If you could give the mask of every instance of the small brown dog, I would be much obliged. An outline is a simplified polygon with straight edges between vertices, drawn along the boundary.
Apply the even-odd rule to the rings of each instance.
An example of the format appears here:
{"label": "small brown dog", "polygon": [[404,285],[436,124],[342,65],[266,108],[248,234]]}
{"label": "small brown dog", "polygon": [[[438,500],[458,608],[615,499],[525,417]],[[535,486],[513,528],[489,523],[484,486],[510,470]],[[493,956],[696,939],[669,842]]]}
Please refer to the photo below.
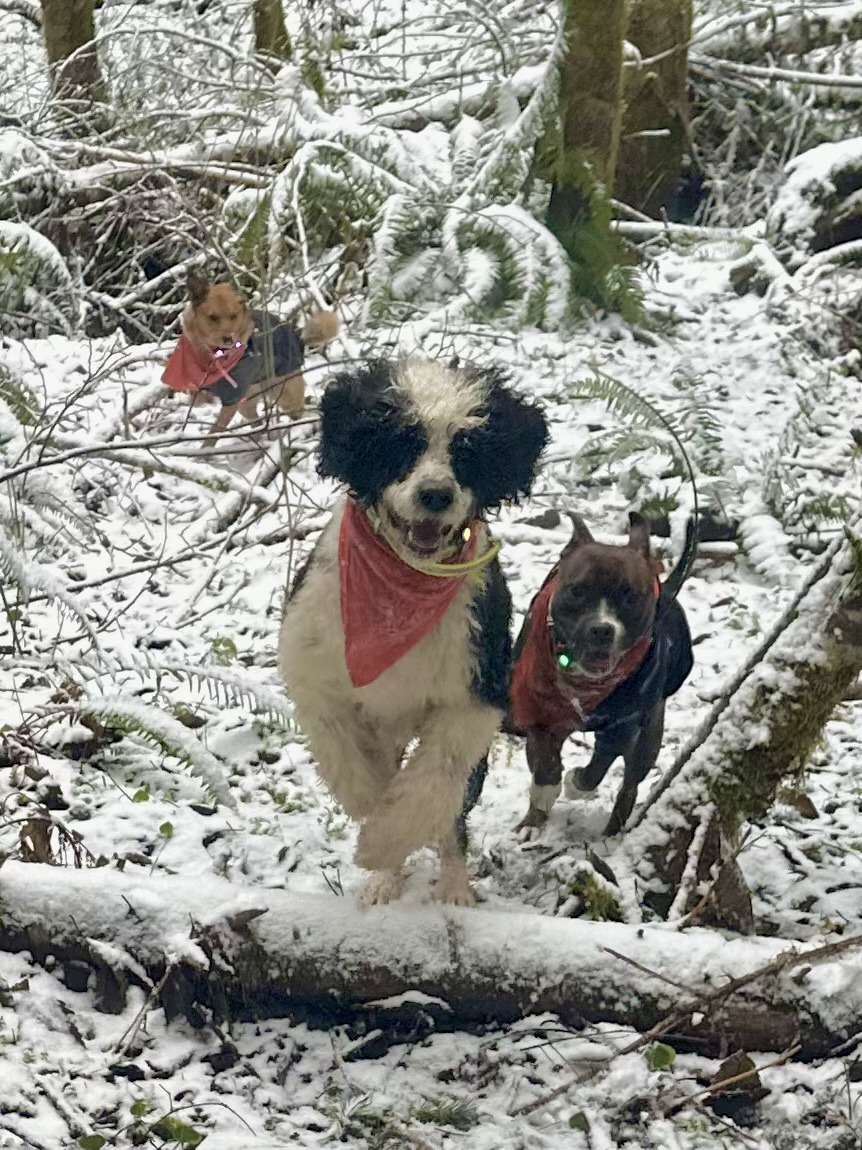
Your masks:
{"label": "small brown dog", "polygon": [[304,407],[305,389],[302,367],[306,350],[321,350],[337,336],[340,324],[334,312],[323,311],[311,314],[301,332],[272,313],[252,311],[237,290],[228,283],[212,284],[197,272],[191,272],[187,280],[189,301],[182,318],[183,333],[166,366],[162,380],[174,390],[192,393],[194,400],[220,401],[223,407],[211,430],[214,436],[224,431],[238,412],[249,422],[258,418],[261,400],[267,413],[278,410],[298,419]]}

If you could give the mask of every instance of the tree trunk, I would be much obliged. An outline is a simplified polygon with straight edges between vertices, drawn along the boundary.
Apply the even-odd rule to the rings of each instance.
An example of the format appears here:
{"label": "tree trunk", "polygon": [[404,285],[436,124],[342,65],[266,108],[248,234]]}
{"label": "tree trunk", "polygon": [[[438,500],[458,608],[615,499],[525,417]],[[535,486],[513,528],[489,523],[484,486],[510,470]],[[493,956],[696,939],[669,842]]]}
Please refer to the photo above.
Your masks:
{"label": "tree trunk", "polygon": [[92,110],[94,104],[104,104],[106,97],[95,44],[94,0],[42,0],[42,26],[48,61],[51,68],[53,95],[66,103],[77,116],[85,115]]}
{"label": "tree trunk", "polygon": [[253,0],[253,14],[255,45],[255,52],[286,62],[293,58],[293,48],[286,26],[281,0]]}
{"label": "tree trunk", "polygon": [[564,32],[566,47],[560,66],[559,126],[556,138],[546,140],[543,147],[552,151],[538,161],[552,181],[552,191],[547,216],[548,227],[571,253],[572,230],[589,215],[591,194],[597,183],[611,196],[613,190],[622,119],[622,83],[623,43],[626,30],[627,0],[564,0]]}
{"label": "tree trunk", "polygon": [[792,774],[801,772],[828,719],[862,672],[862,546],[849,532],[829,548],[797,597],[713,711],[644,806],[624,846],[640,872],[649,906],[665,915],[673,903],[675,913],[686,913],[704,892],[704,884],[718,876],[712,900],[712,920],[737,929],[753,929],[747,894],[734,858],[743,821],[761,816],[774,802],[780,785]]}
{"label": "tree trunk", "polygon": [[628,65],[624,73],[624,103],[623,124],[615,180],[616,198],[654,217],[666,206],[679,181],[688,136],[687,49],[692,27],[692,0],[635,0],[630,13],[627,37],[636,47],[642,60],[655,60],[645,66]]}
{"label": "tree trunk", "polygon": [[644,1030],[672,1031],[674,1045],[716,1055],[725,1049],[784,1050],[798,1042],[804,1057],[818,1057],[862,1031],[862,1009],[854,996],[844,1001],[844,987],[862,966],[859,950],[837,963],[838,955],[855,950],[858,938],[797,955],[776,939],[734,940],[655,929],[479,910],[392,907],[360,912],[351,899],[242,887],[211,875],[192,878],[124,874],[107,867],[84,870],[8,861],[0,869],[0,951],[30,951],[37,962],[51,954],[70,987],[85,987],[92,972],[98,1010],[121,1012],[129,985],[144,986],[153,1005],[203,1026],[207,1019],[301,1017],[317,1028],[350,1021],[384,1030],[384,1041],[403,1041],[433,1029],[471,1028],[551,1012],[573,1027],[603,1021]]}

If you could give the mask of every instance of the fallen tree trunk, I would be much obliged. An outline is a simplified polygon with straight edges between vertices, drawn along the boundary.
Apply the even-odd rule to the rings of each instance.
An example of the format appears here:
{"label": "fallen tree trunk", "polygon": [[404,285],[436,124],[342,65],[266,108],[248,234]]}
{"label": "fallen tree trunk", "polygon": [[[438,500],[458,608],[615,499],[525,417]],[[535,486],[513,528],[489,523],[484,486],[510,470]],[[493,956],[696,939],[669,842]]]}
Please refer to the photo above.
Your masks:
{"label": "fallen tree trunk", "polygon": [[801,773],[829,718],[860,675],[862,663],[862,546],[849,531],[830,546],[795,600],[733,682],[640,811],[625,844],[650,906],[661,914],[684,915],[702,901],[705,884],[712,883],[710,920],[741,930],[753,930],[750,899],[735,858],[743,822],[763,815],[775,800],[779,787],[789,776]]}
{"label": "fallen tree trunk", "polygon": [[[819,1057],[862,1030],[861,951],[836,962],[833,948],[796,955],[775,939],[725,939],[700,929],[688,933],[485,911],[399,906],[358,912],[351,899],[238,887],[212,875],[189,878],[134,876],[105,868],[78,870],[9,861],[0,870],[0,950],[31,952],[36,962],[53,955],[71,988],[84,989],[95,971],[97,1003],[102,1010],[121,1011],[128,985],[144,985],[153,1004],[202,1026],[214,1011],[216,1018],[300,1017],[317,1026],[360,1019],[387,1032],[391,1041],[431,1029],[471,1028],[551,1011],[571,1026],[610,1021],[645,1032],[657,1026],[676,1046],[717,1054],[728,1049],[785,1050],[799,1043],[802,1057]],[[836,944],[849,952],[862,939]]]}

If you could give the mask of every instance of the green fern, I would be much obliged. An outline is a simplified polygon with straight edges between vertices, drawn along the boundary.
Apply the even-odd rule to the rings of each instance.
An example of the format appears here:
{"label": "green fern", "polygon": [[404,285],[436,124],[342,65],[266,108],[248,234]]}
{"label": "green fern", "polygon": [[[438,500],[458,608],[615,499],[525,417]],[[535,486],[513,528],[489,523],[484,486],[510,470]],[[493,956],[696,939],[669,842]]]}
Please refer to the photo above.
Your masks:
{"label": "green fern", "polygon": [[427,1097],[422,1105],[415,1109],[412,1116],[419,1123],[450,1127],[462,1132],[466,1132],[479,1124],[481,1119],[476,1107],[467,1098],[447,1097]]}
{"label": "green fern", "polygon": [[195,735],[177,719],[158,708],[133,700],[120,697],[82,699],[62,709],[62,713],[90,716],[105,726],[125,736],[138,736],[167,755],[172,756],[188,767],[192,775],[200,780],[209,796],[231,809],[237,809],[222,763],[202,745]]}
{"label": "green fern", "polygon": [[628,323],[642,323],[644,319],[644,297],[639,275],[633,264],[632,254],[622,238],[613,229],[614,211],[607,191],[595,175],[588,157],[567,156],[566,165],[566,184],[581,206],[564,221],[553,226],[558,239],[570,257],[572,270],[572,289],[575,300],[610,311],[619,312]]}
{"label": "green fern", "polygon": [[800,525],[808,525],[813,531],[828,523],[845,523],[850,517],[853,505],[849,497],[843,494],[824,491],[808,498],[802,498],[795,502],[793,507],[794,519]]}
{"label": "green fern", "polygon": [[0,568],[21,590],[26,598],[37,593],[43,594],[63,607],[77,618],[94,645],[98,650],[98,639],[87,614],[84,604],[68,590],[68,584],[54,569],[26,557],[18,544],[0,527]]}
{"label": "green fern", "polygon": [[4,364],[0,364],[0,398],[8,407],[15,419],[23,426],[34,426],[42,416],[42,409],[36,396],[28,386]]}
{"label": "green fern", "polygon": [[143,683],[153,687],[157,696],[167,704],[174,701],[165,689],[165,680],[187,683],[195,689],[205,690],[220,709],[244,708],[289,731],[296,730],[292,704],[281,694],[240,671],[226,666],[180,663],[172,660],[162,661],[157,653],[137,652],[115,657],[109,669],[90,656],[74,662],[58,663],[58,668],[64,677],[84,684],[90,692],[101,689],[105,681],[117,686],[123,676],[123,686],[127,685],[129,675],[134,675]]}
{"label": "green fern", "polygon": [[678,418],[679,426],[689,432],[691,437],[691,453],[701,473],[711,477],[723,477],[728,470],[725,458],[723,437],[721,425],[713,410],[710,390],[704,379],[687,365],[674,372],[671,378],[672,385],[685,396],[685,402],[680,406]]}
{"label": "green fern", "polygon": [[611,413],[626,419],[629,423],[638,426],[652,428],[661,428],[679,440],[684,430],[676,424],[673,419],[640,393],[622,382],[599,370],[595,370],[595,375],[576,381],[576,391],[572,398],[576,400],[599,400],[605,404]]}
{"label": "green fern", "polygon": [[168,662],[158,665],[159,671],[207,690],[214,701],[222,707],[243,707],[265,717],[274,723],[291,730],[295,729],[293,709],[284,697],[267,687],[244,676],[241,672],[225,667],[180,664]]}

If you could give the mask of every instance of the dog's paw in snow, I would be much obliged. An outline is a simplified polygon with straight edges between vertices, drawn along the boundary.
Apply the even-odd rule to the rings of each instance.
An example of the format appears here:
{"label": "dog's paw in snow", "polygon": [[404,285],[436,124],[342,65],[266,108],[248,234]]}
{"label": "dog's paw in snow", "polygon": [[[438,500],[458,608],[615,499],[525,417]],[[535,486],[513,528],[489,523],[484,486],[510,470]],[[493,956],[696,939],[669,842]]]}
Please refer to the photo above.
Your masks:
{"label": "dog's paw in snow", "polygon": [[433,900],[438,903],[466,907],[476,907],[476,899],[467,874],[462,868],[443,868],[433,891]]}
{"label": "dog's paw in snow", "polygon": [[377,905],[384,905],[396,900],[400,897],[404,884],[404,877],[399,871],[381,871],[373,874],[362,886],[357,897],[357,903],[361,908]]}
{"label": "dog's paw in snow", "polygon": [[524,818],[513,828],[513,832],[518,842],[524,844],[536,841],[542,834],[547,823],[548,816],[546,812],[531,807]]}

